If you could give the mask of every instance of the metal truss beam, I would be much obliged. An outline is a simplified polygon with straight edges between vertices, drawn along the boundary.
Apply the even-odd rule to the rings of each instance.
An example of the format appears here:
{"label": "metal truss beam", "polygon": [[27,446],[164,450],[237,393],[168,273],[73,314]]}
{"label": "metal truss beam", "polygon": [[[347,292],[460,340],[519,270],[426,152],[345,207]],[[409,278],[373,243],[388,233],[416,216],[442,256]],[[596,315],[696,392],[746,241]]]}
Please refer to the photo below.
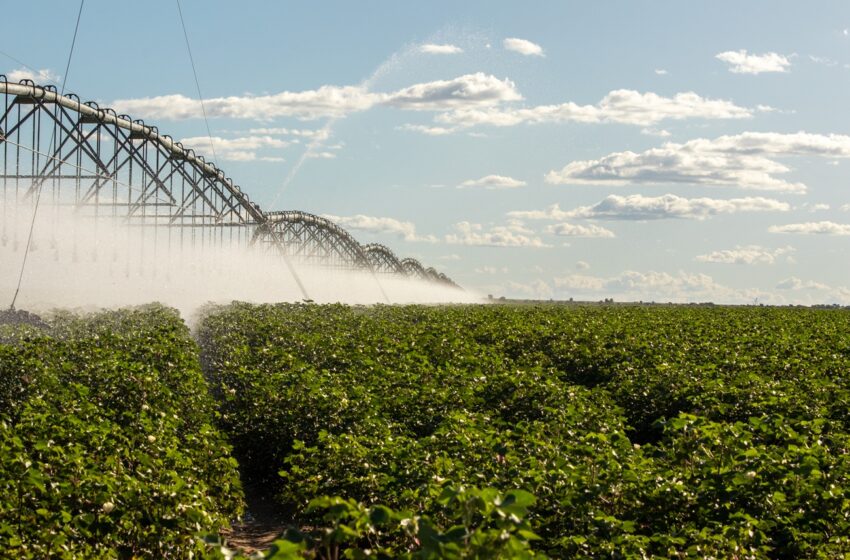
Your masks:
{"label": "metal truss beam", "polygon": [[182,228],[192,242],[213,243],[235,238],[251,246],[261,246],[284,258],[306,299],[308,295],[291,262],[339,268],[364,270],[374,275],[380,287],[377,274],[391,274],[453,284],[447,277],[413,259],[400,260],[388,247],[380,244],[362,245],[347,231],[325,218],[301,211],[263,212],[222,170],[154,127],[91,102],[82,102],[74,94],[60,95],[53,86],[40,86],[27,79],[15,84],[0,75],[0,198],[5,206],[29,202],[35,192],[49,193],[52,204],[71,208],[81,217],[118,219],[131,226]]}

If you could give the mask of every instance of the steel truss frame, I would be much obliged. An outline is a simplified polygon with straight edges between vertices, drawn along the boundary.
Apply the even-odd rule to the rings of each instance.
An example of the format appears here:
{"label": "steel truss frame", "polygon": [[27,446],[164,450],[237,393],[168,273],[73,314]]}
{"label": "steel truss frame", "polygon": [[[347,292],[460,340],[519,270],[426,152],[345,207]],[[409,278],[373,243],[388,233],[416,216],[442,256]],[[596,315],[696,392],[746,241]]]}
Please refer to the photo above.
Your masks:
{"label": "steel truss frame", "polygon": [[60,95],[53,86],[40,86],[27,79],[13,84],[0,74],[0,183],[3,208],[31,203],[37,194],[47,203],[71,208],[75,214],[89,218],[119,220],[132,227],[178,228],[180,239],[195,245],[233,243],[263,247],[289,260],[315,265],[400,275],[453,284],[447,277],[413,259],[400,260],[388,247],[380,244],[360,245],[347,231],[325,218],[299,211],[264,212],[221,169],[152,126],[89,101],[83,103],[75,94]]}

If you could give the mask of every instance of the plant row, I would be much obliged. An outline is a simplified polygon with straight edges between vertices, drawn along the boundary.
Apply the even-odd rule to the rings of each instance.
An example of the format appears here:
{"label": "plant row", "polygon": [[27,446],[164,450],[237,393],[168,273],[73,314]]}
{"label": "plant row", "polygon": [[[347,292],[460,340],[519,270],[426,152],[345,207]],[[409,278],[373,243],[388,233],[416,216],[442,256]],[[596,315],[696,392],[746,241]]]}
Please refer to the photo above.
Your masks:
{"label": "plant row", "polygon": [[177,312],[154,304],[147,307],[82,316],[61,313],[52,319],[50,329],[22,326],[0,326],[0,556],[6,558],[142,558],[186,557],[201,548],[193,536],[199,531],[216,531],[241,514],[242,495],[237,466],[226,440],[215,426],[214,405],[199,366],[197,347]]}
{"label": "plant row", "polygon": [[[417,513],[442,527],[453,525],[434,487],[516,489],[537,497],[527,519],[536,540],[533,550],[558,557],[833,557],[850,552],[850,418],[848,414],[850,359],[850,313],[838,310],[641,306],[541,306],[371,307],[235,304],[210,310],[199,329],[203,366],[219,407],[219,426],[227,433],[247,481],[268,488],[296,527],[323,527],[323,519],[314,502],[323,495]],[[404,538],[390,535],[381,544],[404,552]],[[348,544],[351,554],[370,547],[366,537]]]}

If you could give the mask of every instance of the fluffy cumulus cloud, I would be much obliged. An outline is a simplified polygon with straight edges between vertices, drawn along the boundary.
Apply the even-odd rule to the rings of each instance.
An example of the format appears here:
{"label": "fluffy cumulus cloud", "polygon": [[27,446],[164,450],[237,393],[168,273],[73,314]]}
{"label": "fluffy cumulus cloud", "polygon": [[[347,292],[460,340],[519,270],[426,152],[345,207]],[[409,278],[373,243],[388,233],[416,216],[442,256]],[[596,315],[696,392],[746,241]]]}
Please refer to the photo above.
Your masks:
{"label": "fluffy cumulus cloud", "polygon": [[420,52],[428,54],[458,54],[463,52],[463,49],[455,45],[449,44],[424,44],[419,47]]}
{"label": "fluffy cumulus cloud", "polygon": [[256,135],[289,136],[301,137],[318,140],[325,140],[329,138],[330,132],[327,128],[319,129],[297,129],[281,127],[264,127],[262,128],[252,128],[248,130],[248,134]]}
{"label": "fluffy cumulus cloud", "polygon": [[[353,86],[333,86],[327,85],[314,90],[298,92],[283,92],[271,95],[255,96],[249,95],[212,98],[204,101],[207,116],[211,118],[223,118],[266,120],[282,117],[294,117],[307,120],[325,117],[338,117],[353,112],[366,110],[379,102],[379,96],[368,92],[365,88]],[[179,94],[119,100],[113,101],[113,107],[120,113],[126,113],[136,118],[175,120],[204,117],[199,100]]]}
{"label": "fluffy cumulus cloud", "polygon": [[508,213],[509,217],[517,219],[561,220],[575,218],[620,220],[705,219],[715,215],[749,212],[785,212],[791,209],[790,204],[772,199],[760,197],[750,197],[729,199],[699,198],[686,198],[671,194],[653,197],[637,194],[625,196],[610,195],[598,203],[590,206],[582,206],[568,211],[562,210],[557,203],[543,210],[523,211],[513,211]]}
{"label": "fluffy cumulus cloud", "polygon": [[622,89],[609,92],[600,102],[594,105],[580,105],[573,102],[524,108],[507,108],[499,107],[483,108],[467,107],[438,115],[436,119],[440,124],[460,129],[481,125],[505,127],[524,124],[561,123],[573,122],[584,123],[616,123],[647,126],[666,120],[680,120],[690,118],[721,119],[736,119],[752,117],[752,110],[738,106],[727,100],[705,98],[693,92],[679,93],[671,97],[665,97],[651,92],[643,93],[633,90]]}
{"label": "fluffy cumulus cloud", "polygon": [[598,299],[609,296],[622,301],[698,302],[751,303],[755,300],[771,303],[785,303],[784,299],[758,289],[735,289],[716,282],[711,276],[680,271],[676,273],[653,271],[645,272],[629,270],[613,276],[595,276],[584,274],[574,274],[554,278],[554,285],[560,298],[573,297],[580,299]]}
{"label": "fluffy cumulus cloud", "polygon": [[380,94],[378,103],[408,110],[420,110],[439,111],[467,107],[486,106],[523,99],[510,79],[500,79],[488,74],[478,72],[447,80],[439,80],[416,84],[390,93]]}
{"label": "fluffy cumulus cloud", "polygon": [[[513,81],[477,71],[450,79],[419,83],[391,92],[373,92],[361,86],[324,85],[316,89],[297,92],[286,91],[267,95],[245,95],[211,98],[203,103],[209,118],[227,118],[266,121],[287,117],[308,120],[335,118],[381,106],[392,107],[407,111],[426,111],[438,113],[431,125],[405,124],[400,129],[436,136],[451,134],[481,125],[503,127],[524,124],[563,123],[617,123],[641,126],[650,134],[665,135],[670,133],[651,127],[661,121],[693,118],[716,119],[736,119],[752,117],[754,110],[739,106],[728,100],[705,98],[693,92],[678,93],[670,97],[624,89],[611,91],[596,104],[582,105],[573,102],[529,107],[515,107],[523,98]],[[180,94],[117,100],[112,105],[117,111],[138,118],[157,120],[172,120],[202,118],[204,113],[199,100]],[[297,134],[297,129],[267,128],[286,134]],[[454,45],[424,45],[431,48],[447,50]]]}
{"label": "fluffy cumulus cloud", "polygon": [[829,221],[822,221],[818,222],[811,222],[772,226],[768,229],[770,233],[808,234],[844,236],[850,235],[850,224],[841,224]]}
{"label": "fluffy cumulus cloud", "polygon": [[611,238],[615,237],[615,233],[601,226],[593,225],[581,225],[566,223],[560,223],[548,227],[546,231],[555,235],[561,236],[574,237],[599,238]]}
{"label": "fluffy cumulus cloud", "polygon": [[574,217],[571,212],[562,210],[559,204],[556,203],[543,210],[519,211],[512,211],[508,212],[508,216],[515,219],[549,220],[562,220]]}
{"label": "fluffy cumulus cloud", "polygon": [[825,284],[813,281],[805,281],[797,277],[791,277],[781,281],[776,285],[777,289],[784,290],[792,290],[796,291],[805,290],[831,290],[830,286]]}
{"label": "fluffy cumulus cloud", "polygon": [[786,72],[791,63],[786,56],[774,52],[770,52],[760,55],[754,54],[750,54],[745,50],[740,50],[736,51],[727,51],[716,54],[716,58],[726,63],[729,67],[729,71],[734,73],[749,74],[758,74],[768,72]]}
{"label": "fluffy cumulus cloud", "polygon": [[270,136],[252,136],[236,138],[207,137],[203,136],[185,138],[180,141],[186,149],[190,148],[203,154],[208,158],[212,156],[214,151],[210,149],[210,141],[217,158],[224,161],[284,161],[280,155],[258,155],[262,149],[274,149],[279,150],[285,148],[292,143]]}
{"label": "fluffy cumulus cloud", "polygon": [[31,80],[39,85],[55,83],[59,83],[61,79],[60,75],[55,74],[52,70],[48,69],[33,70],[24,68],[9,71],[6,75],[9,82],[18,82],[25,79]]}
{"label": "fluffy cumulus cloud", "polygon": [[543,48],[539,45],[527,40],[519,38],[507,38],[503,40],[503,47],[507,50],[515,52],[527,56],[536,56],[543,57],[544,53]]}
{"label": "fluffy cumulus cloud", "polygon": [[710,253],[697,256],[696,260],[701,262],[750,265],[761,264],[773,264],[781,257],[790,255],[795,250],[791,247],[783,247],[776,249],[769,249],[756,245],[750,245],[748,246],[741,246],[731,249],[714,251]]}
{"label": "fluffy cumulus cloud", "polygon": [[439,126],[418,125],[410,124],[405,124],[396,128],[399,130],[404,130],[424,134],[430,136],[442,136],[456,133],[456,128],[451,128]]}
{"label": "fluffy cumulus cloud", "polygon": [[649,136],[655,136],[659,137],[664,138],[672,136],[673,135],[669,131],[664,129],[648,128],[641,129],[641,134]]}
{"label": "fluffy cumulus cloud", "polygon": [[773,159],[780,156],[818,156],[834,158],[850,158],[850,136],[810,134],[802,132],[790,134],[747,132],[713,139],[695,139],[682,144],[670,143],[639,153],[629,151],[612,153],[597,160],[574,161],[560,170],[550,171],[546,176],[546,181],[553,184],[593,184],[614,185],[637,184],[684,184],[714,186],[735,186],[748,189],[781,191],[799,193],[806,192],[806,187],[802,183],[790,182],[775,176],[789,172],[789,168]]}
{"label": "fluffy cumulus cloud", "polygon": [[439,111],[460,108],[495,105],[504,102],[521,100],[522,97],[511,80],[499,79],[494,76],[479,72],[473,74],[469,74],[450,80],[440,80],[418,84],[382,96],[381,103],[403,109]]}
{"label": "fluffy cumulus cloud", "polygon": [[525,297],[536,299],[546,299],[551,298],[554,294],[552,287],[545,281],[541,279],[536,279],[525,283],[512,281],[508,282],[505,287],[510,293]]}
{"label": "fluffy cumulus cloud", "polygon": [[492,174],[480,178],[467,180],[459,184],[457,188],[480,188],[492,190],[512,189],[525,186],[526,182],[506,176]]}
{"label": "fluffy cumulus cloud", "polygon": [[700,151],[717,152],[742,155],[783,155],[816,156],[831,158],[850,158],[850,136],[837,134],[816,134],[803,132],[789,133],[757,132],[745,132],[737,135],[727,135],[712,139],[696,139],[684,144],[690,149]]}
{"label": "fluffy cumulus cloud", "polygon": [[807,210],[811,213],[815,213],[823,211],[826,211],[830,209],[830,205],[825,203],[803,203],[800,208],[806,210]]}
{"label": "fluffy cumulus cloud", "polygon": [[[452,79],[416,84],[391,93],[375,93],[358,86],[338,86],[326,85],[314,90],[257,96],[247,95],[206,99],[204,105],[208,116],[241,119],[267,120],[282,117],[293,117],[306,120],[328,117],[340,117],[353,112],[363,111],[378,105],[387,105],[408,110],[444,110],[486,106],[523,99],[513,82],[479,72]],[[151,118],[172,120],[204,117],[199,100],[179,94],[133,99],[116,100],[112,105],[116,110],[140,118]]]}
{"label": "fluffy cumulus cloud", "polygon": [[417,234],[415,226],[412,222],[399,220],[394,218],[386,217],[376,217],[363,215],[343,216],[338,216],[325,214],[323,217],[345,228],[373,233],[395,235],[402,238],[406,241],[413,241],[436,242],[435,236],[421,236]]}
{"label": "fluffy cumulus cloud", "polygon": [[454,233],[445,235],[445,241],[450,244],[477,246],[516,247],[534,247],[539,248],[547,246],[534,232],[524,227],[521,223],[514,221],[505,226],[495,226],[487,228],[480,224],[463,221],[454,225]]}
{"label": "fluffy cumulus cloud", "polygon": [[688,301],[718,293],[723,291],[710,276],[703,274],[694,274],[681,271],[676,274],[655,271],[643,272],[629,270],[613,277],[600,277],[578,274],[555,278],[554,282],[556,287],[567,292],[616,294],[622,296],[637,296],[637,299],[653,299],[645,296],[661,296]]}
{"label": "fluffy cumulus cloud", "polygon": [[776,286],[776,288],[792,295],[792,300],[807,303],[837,303],[846,305],[850,304],[850,288],[843,286],[831,286],[818,281],[801,279],[795,276],[793,276],[779,282]]}

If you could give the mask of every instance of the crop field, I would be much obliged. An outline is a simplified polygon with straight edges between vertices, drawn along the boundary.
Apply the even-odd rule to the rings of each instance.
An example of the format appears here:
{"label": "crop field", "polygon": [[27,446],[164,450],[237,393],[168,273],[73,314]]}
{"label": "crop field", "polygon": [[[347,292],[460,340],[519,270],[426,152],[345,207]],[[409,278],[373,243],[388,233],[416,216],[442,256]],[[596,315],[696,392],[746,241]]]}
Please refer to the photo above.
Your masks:
{"label": "crop field", "polygon": [[231,457],[226,439],[214,425],[215,407],[200,369],[196,349],[189,331],[176,312],[157,305],[84,317],[57,315],[49,331],[23,326],[0,328],[0,558],[148,558],[185,556],[195,546],[194,533],[202,527],[213,531],[241,513],[242,497],[236,462]]}
{"label": "crop field", "polygon": [[220,532],[243,512],[243,488],[260,489],[290,526],[265,554],[275,558],[570,558],[837,558],[850,554],[850,315],[846,309],[699,306],[551,305],[428,306],[258,305],[237,303],[208,308],[192,334],[175,311],[157,305],[80,317],[64,313],[48,319],[49,327],[6,326],[0,332],[0,557],[224,557]]}

